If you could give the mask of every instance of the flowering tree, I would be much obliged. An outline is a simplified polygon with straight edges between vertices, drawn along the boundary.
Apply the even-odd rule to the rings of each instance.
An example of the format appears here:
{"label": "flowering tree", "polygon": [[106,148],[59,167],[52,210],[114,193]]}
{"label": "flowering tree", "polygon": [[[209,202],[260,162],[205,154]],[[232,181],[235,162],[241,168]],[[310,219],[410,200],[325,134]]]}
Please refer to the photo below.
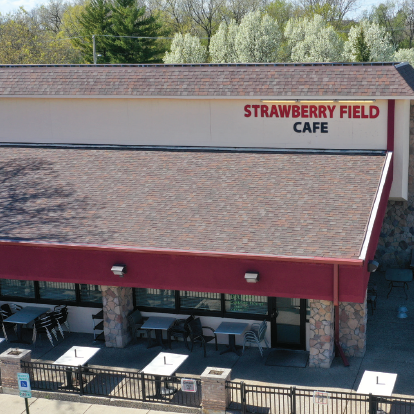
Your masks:
{"label": "flowering tree", "polygon": [[414,66],[414,48],[410,48],[412,49],[401,49],[394,53],[394,61],[405,62],[407,62],[411,64],[411,66]]}
{"label": "flowering tree", "polygon": [[323,18],[319,15],[316,15],[312,18],[294,18],[289,20],[285,29],[285,35],[290,53],[290,59],[294,62],[332,62],[341,60],[343,48],[343,42],[339,35],[331,26],[327,25]]}
{"label": "flowering tree", "polygon": [[[363,20],[357,25],[351,28],[349,34],[348,39],[345,43],[343,56],[346,61],[359,61],[360,56],[362,56],[361,52],[362,48],[369,50],[369,61],[373,62],[378,61],[388,61],[393,60],[393,56],[395,50],[391,42],[391,39],[385,28],[375,23],[370,23],[366,20]],[[363,34],[365,45],[361,45],[361,34]]]}
{"label": "flowering tree", "polygon": [[235,47],[237,54],[237,61],[242,63],[273,62],[277,61],[278,53],[281,44],[282,34],[279,28],[277,21],[273,19],[266,13],[262,18],[260,11],[249,13],[242,19],[235,38]]}
{"label": "flowering tree", "polygon": [[205,46],[203,46],[198,38],[187,33],[188,34],[183,35],[177,32],[174,36],[171,46],[171,51],[166,53],[163,59],[164,63],[168,64],[179,63],[202,63],[206,62],[207,58],[207,51]]}
{"label": "flowering tree", "polygon": [[210,55],[212,63],[233,63],[238,62],[238,57],[237,52],[235,46],[235,41],[237,34],[238,30],[238,26],[233,19],[228,26],[225,22],[222,22],[216,34],[211,38],[210,47]]}

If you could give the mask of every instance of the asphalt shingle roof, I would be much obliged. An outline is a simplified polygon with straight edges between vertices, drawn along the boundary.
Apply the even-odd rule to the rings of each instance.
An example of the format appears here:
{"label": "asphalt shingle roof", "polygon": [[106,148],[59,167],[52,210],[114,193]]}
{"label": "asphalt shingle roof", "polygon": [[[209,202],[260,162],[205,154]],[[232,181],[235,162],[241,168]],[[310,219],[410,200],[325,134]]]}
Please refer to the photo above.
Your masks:
{"label": "asphalt shingle roof", "polygon": [[277,255],[358,258],[385,160],[384,155],[339,155],[300,153],[261,153],[75,149],[67,149],[2,147],[0,165],[2,185],[0,191],[0,239],[60,243],[111,245],[196,251],[235,252]]}
{"label": "asphalt shingle roof", "polygon": [[152,97],[158,96],[197,97],[242,97],[337,96],[341,97],[360,96],[374,97],[389,96],[414,96],[414,69],[409,65],[397,66],[393,64],[344,66],[336,64],[315,65],[311,66],[289,65],[203,65],[195,66],[187,65],[177,66],[169,65],[93,66],[0,66],[0,96],[111,96]]}

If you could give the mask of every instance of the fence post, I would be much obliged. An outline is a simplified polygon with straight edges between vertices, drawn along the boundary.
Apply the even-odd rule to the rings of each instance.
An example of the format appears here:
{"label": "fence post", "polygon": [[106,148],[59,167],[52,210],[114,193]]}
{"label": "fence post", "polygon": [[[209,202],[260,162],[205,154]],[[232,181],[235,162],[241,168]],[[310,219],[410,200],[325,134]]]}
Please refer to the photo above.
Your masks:
{"label": "fence post", "polygon": [[146,396],[145,379],[145,375],[144,373],[140,373],[141,377],[140,378],[141,383],[142,397],[142,401],[146,401]]}
{"label": "fence post", "polygon": [[202,402],[202,410],[203,414],[224,414],[230,403],[228,390],[226,387],[226,382],[230,380],[231,374],[231,369],[212,367],[207,367],[201,376]]}
{"label": "fence post", "polygon": [[3,352],[0,356],[0,364],[1,378],[3,390],[4,393],[13,394],[18,394],[18,386],[17,373],[26,371],[21,367],[24,362],[31,362],[31,350],[22,349],[14,348],[10,348]]}
{"label": "fence post", "polygon": [[291,394],[291,414],[296,414],[296,387],[292,387],[290,388]]}
{"label": "fence post", "polygon": [[78,367],[79,384],[80,391],[80,395],[83,395],[84,392],[83,387],[83,382],[82,371],[82,367],[80,364]]}
{"label": "fence post", "polygon": [[242,414],[246,414],[246,391],[245,384],[242,380],[240,383],[241,398],[242,410]]}

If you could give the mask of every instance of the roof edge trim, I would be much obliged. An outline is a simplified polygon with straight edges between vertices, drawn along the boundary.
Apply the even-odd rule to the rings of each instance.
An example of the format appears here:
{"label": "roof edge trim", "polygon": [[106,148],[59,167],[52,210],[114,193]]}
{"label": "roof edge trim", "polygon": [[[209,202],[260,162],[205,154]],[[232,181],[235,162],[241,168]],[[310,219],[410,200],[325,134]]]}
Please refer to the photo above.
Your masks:
{"label": "roof edge trim", "polygon": [[93,245],[56,243],[36,242],[30,242],[14,240],[0,240],[0,245],[6,245],[43,248],[64,248],[84,250],[111,250],[119,252],[134,253],[182,255],[205,257],[212,257],[236,259],[259,260],[268,260],[292,262],[314,264],[345,265],[362,267],[365,261],[358,259],[335,258],[325,257],[291,256],[264,255],[247,253],[240,253],[207,251],[187,250],[155,248],[131,247],[126,246],[110,245],[105,246],[101,245]]}
{"label": "roof edge trim", "polygon": [[390,168],[393,153],[388,151],[386,158],[381,177],[380,183],[378,187],[374,203],[372,208],[371,213],[366,232],[364,242],[363,242],[359,259],[365,261],[367,252],[377,214],[384,189],[385,184]]}

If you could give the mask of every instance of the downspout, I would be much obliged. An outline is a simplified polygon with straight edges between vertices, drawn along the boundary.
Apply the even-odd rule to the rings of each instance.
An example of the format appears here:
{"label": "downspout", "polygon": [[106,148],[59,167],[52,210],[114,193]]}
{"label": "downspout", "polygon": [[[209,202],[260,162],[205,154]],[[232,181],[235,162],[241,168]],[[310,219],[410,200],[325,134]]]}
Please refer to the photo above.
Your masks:
{"label": "downspout", "polygon": [[334,306],[334,340],[335,346],[336,356],[340,355],[342,359],[344,366],[349,366],[349,363],[343,351],[339,341],[339,265],[334,263],[334,275],[333,286],[334,290],[333,294],[334,302],[333,300]]}

